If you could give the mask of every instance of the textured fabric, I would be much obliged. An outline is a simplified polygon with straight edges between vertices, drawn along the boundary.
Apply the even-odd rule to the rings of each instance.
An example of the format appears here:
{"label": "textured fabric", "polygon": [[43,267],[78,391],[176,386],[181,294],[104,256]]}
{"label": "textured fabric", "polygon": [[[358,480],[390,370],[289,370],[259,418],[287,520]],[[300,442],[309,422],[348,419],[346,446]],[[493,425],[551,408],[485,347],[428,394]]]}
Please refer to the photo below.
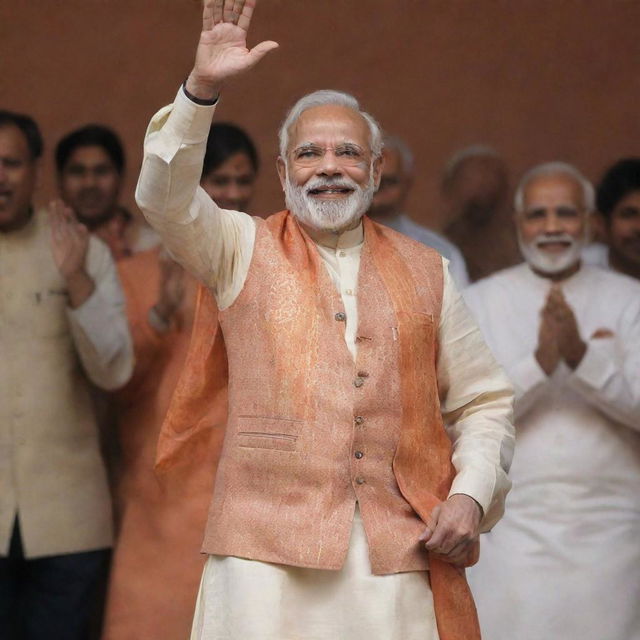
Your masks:
{"label": "textured fabric", "polygon": [[443,236],[430,229],[420,225],[404,213],[391,218],[380,220],[381,223],[395,230],[408,236],[421,243],[434,249],[447,259],[449,263],[449,270],[458,288],[463,289],[469,285],[469,278],[464,258],[458,248]]}
{"label": "textured fabric", "polygon": [[191,640],[229,640],[239,638],[256,640],[439,640],[427,572],[410,572],[373,577],[369,561],[367,540],[360,516],[356,510],[347,557],[341,572],[324,571],[253,562],[239,558],[210,556],[203,575],[195,616]]}
{"label": "textured fabric", "polygon": [[29,558],[98,549],[110,546],[112,541],[111,503],[104,466],[100,453],[96,423],[89,392],[89,381],[107,390],[124,384],[132,373],[133,357],[121,290],[113,262],[106,246],[95,238],[90,240],[86,267],[95,284],[94,293],[75,310],[68,309],[66,286],[54,263],[50,246],[50,230],[45,212],[40,212],[21,230],[0,235],[0,555],[6,555],[15,516],[19,512],[25,557]]}
{"label": "textured fabric", "polygon": [[[503,363],[516,388],[516,420],[518,443],[511,471],[514,487],[508,498],[505,516],[492,532],[483,536],[480,561],[468,574],[475,595],[484,637],[488,640],[544,640],[560,638],[587,640],[638,640],[640,636],[640,546],[637,539],[640,528],[640,308],[640,283],[630,278],[594,267],[585,267],[561,285],[565,296],[575,313],[581,335],[589,344],[581,364],[573,371],[563,364],[548,378],[534,359],[541,310],[551,282],[536,275],[524,264],[475,284],[465,294],[498,360]],[[611,338],[590,337],[601,328],[612,332]]]}
{"label": "textured fabric", "polygon": [[[208,428],[181,464],[159,478],[153,469],[159,430],[187,353],[191,333],[197,286],[193,278],[185,274],[185,297],[169,331],[160,334],[148,324],[148,310],[156,303],[160,286],[159,250],[141,253],[118,263],[136,355],[136,366],[132,380],[116,397],[118,416],[118,432],[122,455],[122,466],[116,493],[120,526],[115,545],[102,640],[184,640],[188,635],[204,559],[199,552],[221,443],[226,409],[226,397],[211,396],[207,414]],[[211,295],[205,291],[214,316],[208,319],[209,332],[215,335],[217,323],[215,306]],[[222,368],[221,377],[226,381],[226,368]]]}

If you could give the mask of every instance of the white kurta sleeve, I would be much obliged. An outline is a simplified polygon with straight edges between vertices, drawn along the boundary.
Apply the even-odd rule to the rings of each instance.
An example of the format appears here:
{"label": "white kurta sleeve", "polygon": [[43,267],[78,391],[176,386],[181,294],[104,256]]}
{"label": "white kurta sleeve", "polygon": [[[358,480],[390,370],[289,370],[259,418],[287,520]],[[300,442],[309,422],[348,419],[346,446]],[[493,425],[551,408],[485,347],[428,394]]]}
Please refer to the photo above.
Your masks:
{"label": "white kurta sleeve", "polygon": [[450,491],[450,495],[463,493],[472,497],[482,506],[484,513],[481,530],[489,530],[500,518],[504,510],[504,502],[511,485],[507,475],[513,453],[515,434],[512,418],[513,390],[502,370],[495,360],[450,276],[444,259],[444,290],[439,332],[439,355],[437,371],[441,405],[445,426],[453,444],[452,462],[457,472]]}
{"label": "white kurta sleeve", "polygon": [[568,381],[571,386],[580,393],[587,402],[614,420],[640,432],[640,300],[634,300],[628,306],[619,323],[616,335],[608,338],[593,338],[588,341],[587,350],[580,364],[571,375]]}
{"label": "white kurta sleeve", "polygon": [[125,385],[133,373],[134,359],[133,350],[126,317],[124,297],[113,260],[107,246],[96,238],[91,238],[86,263],[87,271],[95,285],[93,293],[83,304],[76,308],[67,310],[75,346],[88,377],[99,387],[106,390],[113,390]]}
{"label": "white kurta sleeve", "polygon": [[143,163],[136,191],[136,201],[148,221],[158,232],[172,255],[187,269],[211,288],[221,309],[229,306],[242,288],[247,274],[255,239],[255,222],[245,213],[220,209],[199,185],[209,131],[215,107],[198,105],[188,99],[180,88],[173,105],[163,108],[151,119],[145,139]]}

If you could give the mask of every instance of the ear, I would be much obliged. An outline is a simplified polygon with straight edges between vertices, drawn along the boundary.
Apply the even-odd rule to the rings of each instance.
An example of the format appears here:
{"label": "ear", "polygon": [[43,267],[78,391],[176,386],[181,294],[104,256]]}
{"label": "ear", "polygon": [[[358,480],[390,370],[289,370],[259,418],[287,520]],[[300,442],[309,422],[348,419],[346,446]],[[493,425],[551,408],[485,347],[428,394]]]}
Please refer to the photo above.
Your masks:
{"label": "ear", "polygon": [[276,166],[281,185],[283,191],[285,190],[286,180],[286,165],[284,160],[279,155],[276,161]]}
{"label": "ear", "polygon": [[372,170],[374,179],[375,189],[377,191],[380,185],[381,178],[384,165],[384,159],[383,154],[374,159]]}

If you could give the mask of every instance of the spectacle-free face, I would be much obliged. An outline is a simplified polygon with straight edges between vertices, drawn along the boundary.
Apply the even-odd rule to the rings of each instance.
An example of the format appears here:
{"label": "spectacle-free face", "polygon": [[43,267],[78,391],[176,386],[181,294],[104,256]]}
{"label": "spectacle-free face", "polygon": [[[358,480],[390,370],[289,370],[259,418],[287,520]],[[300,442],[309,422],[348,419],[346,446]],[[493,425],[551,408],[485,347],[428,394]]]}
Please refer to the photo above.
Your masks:
{"label": "spectacle-free face", "polygon": [[395,149],[384,149],[382,174],[379,187],[374,196],[369,214],[373,216],[390,216],[402,213],[411,184],[411,178],[404,169],[400,153]]}
{"label": "spectacle-free face", "polygon": [[38,177],[39,165],[38,161],[32,158],[26,138],[20,129],[14,125],[0,126],[0,232],[7,232],[20,228],[29,220],[29,212]]}
{"label": "spectacle-free face", "polygon": [[217,205],[222,208],[240,211],[246,211],[255,189],[256,173],[248,155],[242,152],[237,152],[231,156],[216,169],[203,176],[200,183],[203,188]]}
{"label": "spectacle-free face", "polygon": [[111,218],[116,210],[121,184],[121,176],[107,152],[101,146],[82,146],[74,150],[59,175],[59,185],[62,198],[75,212],[78,218],[91,228],[97,226]]}
{"label": "spectacle-free face", "polygon": [[640,266],[640,189],[630,193],[620,200],[611,213],[607,225],[607,237],[612,253],[618,254],[625,261]]}

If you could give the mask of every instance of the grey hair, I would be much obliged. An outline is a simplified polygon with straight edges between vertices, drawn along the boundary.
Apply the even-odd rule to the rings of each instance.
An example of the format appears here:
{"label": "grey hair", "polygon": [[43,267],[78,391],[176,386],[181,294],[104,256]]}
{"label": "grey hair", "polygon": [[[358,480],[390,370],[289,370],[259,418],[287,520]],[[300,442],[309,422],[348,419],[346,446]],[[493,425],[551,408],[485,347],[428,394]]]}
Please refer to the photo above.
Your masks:
{"label": "grey hair", "polygon": [[583,194],[584,204],[588,212],[593,212],[595,208],[595,191],[591,182],[575,167],[568,163],[560,161],[553,161],[540,164],[535,166],[524,174],[519,183],[515,192],[514,199],[514,205],[516,213],[522,213],[524,210],[524,192],[528,184],[536,178],[561,174],[571,177],[579,184]]}
{"label": "grey hair", "polygon": [[462,164],[467,160],[471,158],[486,157],[502,160],[501,155],[494,149],[488,145],[480,144],[475,144],[456,151],[448,160],[444,168],[443,183],[447,183],[452,180]]}
{"label": "grey hair", "polygon": [[355,111],[363,117],[370,129],[370,144],[373,157],[381,156],[383,146],[381,129],[374,117],[362,110],[358,101],[355,97],[347,93],[333,90],[319,90],[304,96],[297,101],[289,111],[279,131],[279,138],[280,156],[285,159],[289,143],[289,130],[305,110],[315,107],[329,105],[337,105],[346,107]]}
{"label": "grey hair", "polygon": [[406,174],[412,174],[414,169],[415,164],[413,152],[405,141],[400,137],[392,135],[386,135],[384,138],[384,148],[395,151],[397,152],[400,158],[403,171]]}

